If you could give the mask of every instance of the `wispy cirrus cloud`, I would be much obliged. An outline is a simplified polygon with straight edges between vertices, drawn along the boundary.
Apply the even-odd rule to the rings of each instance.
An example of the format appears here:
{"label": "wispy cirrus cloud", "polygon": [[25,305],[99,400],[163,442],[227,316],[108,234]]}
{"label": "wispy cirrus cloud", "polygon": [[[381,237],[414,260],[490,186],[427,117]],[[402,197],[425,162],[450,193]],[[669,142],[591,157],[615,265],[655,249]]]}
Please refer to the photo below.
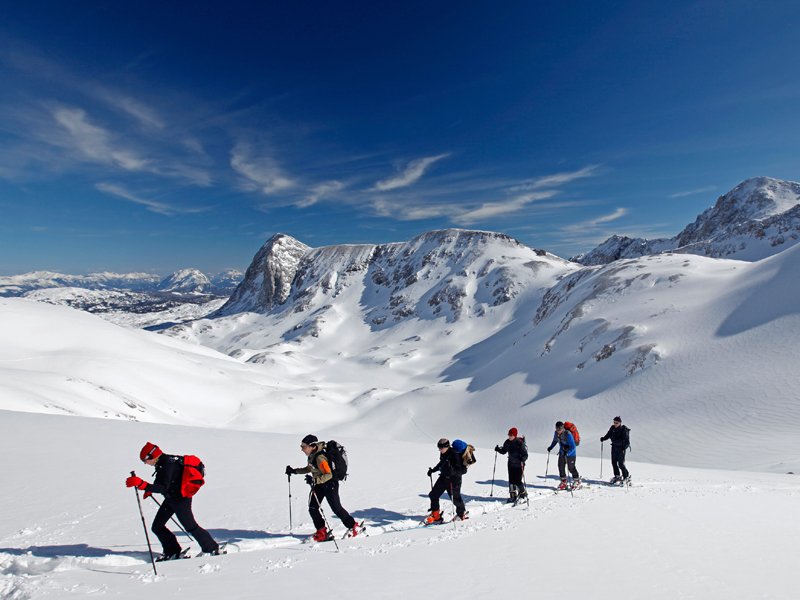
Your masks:
{"label": "wispy cirrus cloud", "polygon": [[374,186],[374,190],[384,192],[407,187],[417,182],[433,164],[449,156],[451,153],[445,153],[434,156],[421,158],[410,161],[401,172],[394,176],[376,182]]}
{"label": "wispy cirrus cloud", "polygon": [[145,207],[148,211],[167,216],[173,216],[181,214],[192,214],[204,212],[210,209],[209,207],[197,208],[199,207],[187,208],[178,206],[146,198],[131,192],[120,185],[106,182],[96,183],[95,188],[102,192]]}
{"label": "wispy cirrus cloud", "polygon": [[598,165],[589,165],[578,170],[558,173],[524,181],[512,187],[510,191],[523,191],[562,186],[576,180],[594,176],[596,175],[600,166]]}
{"label": "wispy cirrus cloud", "polygon": [[90,122],[85,110],[74,108],[60,107],[53,110],[53,119],[65,129],[74,147],[86,158],[92,161],[104,164],[112,164],[128,171],[139,171],[146,170],[151,162],[139,156],[133,151],[116,146],[109,131]]}
{"label": "wispy cirrus cloud", "polygon": [[262,153],[256,157],[253,147],[246,143],[238,142],[231,151],[230,160],[230,165],[243,179],[245,189],[259,191],[266,195],[270,195],[287,190],[295,186],[296,182],[285,173],[272,156]]}
{"label": "wispy cirrus cloud", "polygon": [[577,223],[563,227],[562,230],[566,232],[579,233],[585,233],[596,230],[601,226],[619,219],[625,216],[629,213],[629,209],[620,207],[610,213]]}
{"label": "wispy cirrus cloud", "polygon": [[700,194],[714,192],[717,188],[717,186],[707,186],[699,188],[675,193],[669,195],[668,197],[673,199],[686,197]]}
{"label": "wispy cirrus cloud", "polygon": [[562,188],[575,180],[598,175],[599,165],[591,165],[574,171],[562,172],[526,180],[481,176],[475,173],[453,174],[438,178],[411,192],[376,195],[372,192],[371,207],[378,215],[402,220],[416,220],[444,218],[457,225],[468,226],[480,223],[485,223],[524,211],[542,212],[586,205],[585,201],[569,199],[552,202],[553,198],[563,193]]}
{"label": "wispy cirrus cloud", "polygon": [[344,188],[344,184],[337,180],[330,180],[314,186],[310,189],[307,195],[294,204],[299,208],[305,208],[313,205],[335,193],[342,190]]}
{"label": "wispy cirrus cloud", "polygon": [[518,195],[504,201],[490,202],[484,203],[475,208],[458,213],[451,220],[459,225],[471,225],[482,221],[517,212],[526,206],[536,201],[550,198],[558,194],[558,190],[544,190],[539,192],[534,192]]}

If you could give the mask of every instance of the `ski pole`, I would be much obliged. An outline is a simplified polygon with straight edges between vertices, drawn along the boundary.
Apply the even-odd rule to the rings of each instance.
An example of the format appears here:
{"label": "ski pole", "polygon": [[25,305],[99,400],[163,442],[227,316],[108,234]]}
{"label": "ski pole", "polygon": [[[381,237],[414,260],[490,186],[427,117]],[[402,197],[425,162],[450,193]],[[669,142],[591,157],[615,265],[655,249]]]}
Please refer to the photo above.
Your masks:
{"label": "ski pole", "polygon": [[497,451],[495,451],[494,462],[492,478],[492,484],[490,493],[490,497],[493,497],[493,488],[495,481],[495,476],[497,457]]}
{"label": "ski pole", "polygon": [[[142,523],[146,538],[152,565],[153,567],[154,573],[157,577],[157,572],[151,544],[149,539],[149,535],[143,514],[141,503],[138,492],[138,488],[134,488],[135,493]],[[135,472],[131,470],[131,476],[135,478]]]}
{"label": "ski pole", "polygon": [[454,516],[452,520],[454,526],[454,530],[457,530],[456,522],[456,509],[453,496],[453,483],[451,480],[450,485],[449,495],[451,502],[451,504],[453,508]]}
{"label": "ski pole", "polygon": [[291,481],[291,474],[287,474],[288,485],[289,497],[289,510],[290,530],[290,534],[292,529],[292,504]]}
{"label": "ski pole", "polygon": [[545,475],[545,479],[547,479],[549,470],[550,451],[548,451],[547,460],[546,471]]}
{"label": "ski pole", "polygon": [[431,489],[432,491],[433,487],[432,474],[429,474]]}
{"label": "ski pole", "polygon": [[522,471],[523,489],[525,493],[525,497],[527,506],[528,511],[530,507],[529,494],[527,489],[527,485],[524,473],[525,466],[523,462]]}
{"label": "ski pole", "polygon": [[603,453],[604,443],[601,439],[601,457],[600,474],[600,478],[602,481],[603,477]]}
{"label": "ski pole", "polygon": [[[571,471],[568,470],[569,490],[572,498],[574,498],[573,487],[574,482],[574,478],[572,476]],[[567,462],[567,467],[569,467],[569,465]],[[566,460],[566,455],[565,458]]]}
{"label": "ski pole", "polygon": [[321,504],[315,491],[314,490],[313,485],[311,488],[311,493],[315,500],[318,508],[325,524],[327,530],[331,532],[331,538],[334,543],[337,552],[340,551],[335,537],[332,532],[332,528],[330,526],[328,522]]}
{"label": "ski pole", "polygon": [[[196,542],[197,540],[183,528],[181,524],[177,521],[174,516],[169,517],[175,525],[188,537]],[[162,504],[151,495],[150,498],[161,508]]]}

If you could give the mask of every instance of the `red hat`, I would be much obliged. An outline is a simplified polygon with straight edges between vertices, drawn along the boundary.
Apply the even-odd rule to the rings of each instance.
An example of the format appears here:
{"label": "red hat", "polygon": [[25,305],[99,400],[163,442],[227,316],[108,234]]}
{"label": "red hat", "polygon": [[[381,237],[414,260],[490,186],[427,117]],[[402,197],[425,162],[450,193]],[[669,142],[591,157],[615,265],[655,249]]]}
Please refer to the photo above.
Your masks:
{"label": "red hat", "polygon": [[140,459],[143,463],[146,460],[158,458],[163,453],[161,449],[156,445],[151,442],[147,442],[142,448],[140,452]]}
{"label": "red hat", "polygon": [[509,428],[508,435],[511,436],[517,437],[518,435],[518,431],[516,427]]}

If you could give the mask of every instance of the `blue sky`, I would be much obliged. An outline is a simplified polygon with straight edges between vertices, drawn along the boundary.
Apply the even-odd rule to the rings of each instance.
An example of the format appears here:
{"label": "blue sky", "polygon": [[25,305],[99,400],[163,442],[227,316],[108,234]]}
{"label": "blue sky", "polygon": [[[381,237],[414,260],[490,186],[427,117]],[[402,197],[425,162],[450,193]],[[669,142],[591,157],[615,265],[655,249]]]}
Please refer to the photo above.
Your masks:
{"label": "blue sky", "polygon": [[430,229],[457,227],[501,231],[565,257],[589,249],[613,233],[650,237],[674,234],[739,181],[757,175],[800,180],[800,5],[796,2],[319,2],[298,0],[290,2],[5,2],[0,14],[0,272],[6,274],[42,269],[79,273],[102,270],[164,272],[195,266],[209,273],[246,266],[263,241],[278,231],[312,245],[403,241]]}

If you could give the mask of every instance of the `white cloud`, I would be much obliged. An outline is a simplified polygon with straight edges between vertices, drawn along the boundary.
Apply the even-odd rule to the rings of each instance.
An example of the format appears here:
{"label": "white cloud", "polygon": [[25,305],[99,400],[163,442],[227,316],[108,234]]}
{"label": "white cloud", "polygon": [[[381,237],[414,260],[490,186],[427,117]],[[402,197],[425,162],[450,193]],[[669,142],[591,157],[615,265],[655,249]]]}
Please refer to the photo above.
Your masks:
{"label": "white cloud", "polygon": [[540,192],[534,192],[517,196],[505,201],[491,202],[484,203],[476,208],[456,214],[452,219],[456,224],[469,225],[484,220],[519,211],[529,204],[538,200],[546,199],[552,197],[559,192],[555,190],[545,190]]}
{"label": "white cloud", "polygon": [[594,176],[599,168],[599,165],[590,165],[576,171],[558,173],[545,176],[523,182],[511,188],[511,191],[521,191],[539,189],[546,187],[555,187],[560,186],[578,179]]}
{"label": "white cloud", "polygon": [[326,181],[311,188],[307,196],[296,203],[296,206],[300,208],[305,208],[315,204],[329,195],[343,189],[344,185],[341,181],[332,180],[330,181]]}
{"label": "white cloud", "polygon": [[148,199],[142,197],[132,193],[120,186],[116,184],[102,182],[95,185],[96,189],[105,193],[110,194],[136,204],[144,206],[150,211],[167,216],[173,216],[179,214],[186,214],[203,212],[209,209],[205,208],[193,208],[187,209]]}
{"label": "white cloud", "polygon": [[671,194],[667,197],[674,199],[679,198],[705,193],[712,192],[718,188],[715,186],[707,186],[705,187],[698,188],[691,190]]}
{"label": "white cloud", "polygon": [[112,144],[110,133],[105,129],[89,122],[86,112],[80,109],[63,107],[53,110],[53,118],[67,131],[74,146],[87,158],[93,161],[105,164],[112,164],[129,171],[139,171],[147,169],[150,162],[127,149],[115,148]]}
{"label": "white cloud", "polygon": [[448,204],[431,204],[425,205],[421,204],[399,203],[382,198],[377,198],[372,201],[372,207],[378,215],[392,218],[404,221],[419,220],[443,217],[451,214],[455,207]]}
{"label": "white cloud", "polygon": [[252,151],[249,145],[242,143],[238,143],[231,152],[230,164],[235,171],[245,178],[248,189],[257,189],[267,195],[273,194],[295,186],[295,182],[286,175],[273,158],[266,156],[252,158]]}
{"label": "white cloud", "polygon": [[562,229],[564,231],[574,233],[584,233],[596,230],[599,226],[610,222],[615,221],[629,213],[628,208],[618,208],[611,213],[604,215],[585,221],[567,226]]}
{"label": "white cloud", "polygon": [[449,152],[439,155],[417,159],[409,162],[403,171],[397,175],[377,182],[373,188],[378,191],[388,191],[405,187],[410,186],[421,178],[432,164],[449,156]]}

